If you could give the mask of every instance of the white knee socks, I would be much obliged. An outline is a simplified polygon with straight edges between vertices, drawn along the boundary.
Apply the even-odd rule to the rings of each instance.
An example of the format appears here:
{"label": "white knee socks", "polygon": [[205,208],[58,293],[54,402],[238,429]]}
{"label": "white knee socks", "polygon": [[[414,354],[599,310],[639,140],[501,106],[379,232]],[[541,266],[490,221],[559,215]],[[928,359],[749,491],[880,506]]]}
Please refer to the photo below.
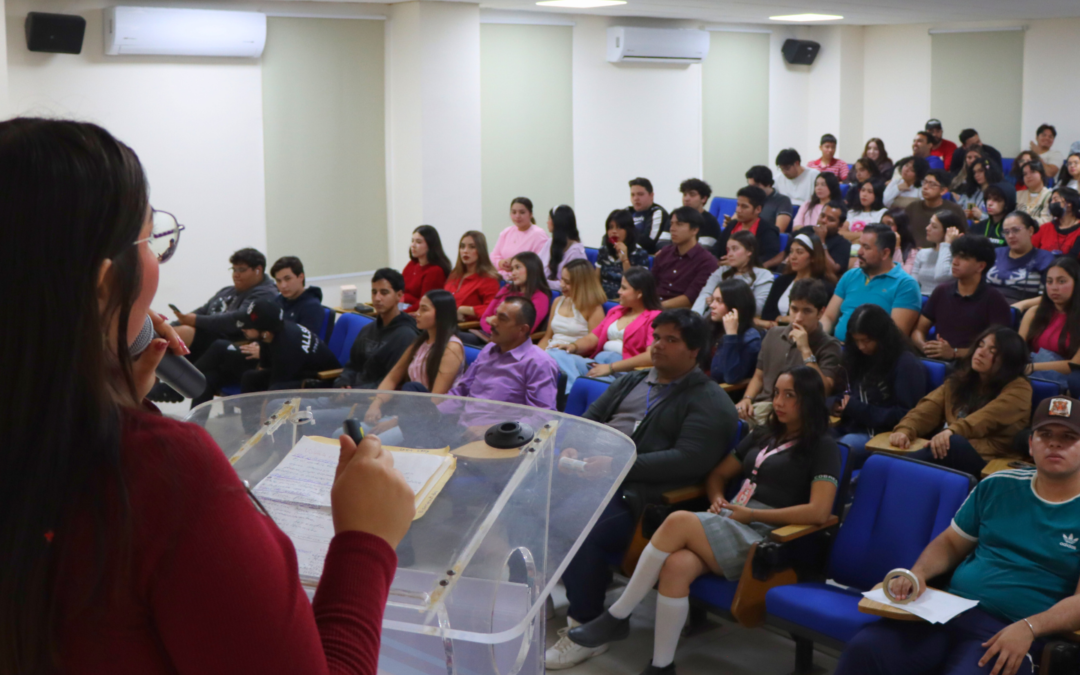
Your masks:
{"label": "white knee socks", "polygon": [[670,665],[673,661],[678,641],[689,612],[689,597],[675,598],[658,595],[655,621],[653,666],[661,668]]}
{"label": "white knee socks", "polygon": [[610,614],[618,619],[626,619],[657,581],[664,563],[670,554],[659,550],[649,543],[645,548],[638,562],[634,572],[623,594],[609,609]]}

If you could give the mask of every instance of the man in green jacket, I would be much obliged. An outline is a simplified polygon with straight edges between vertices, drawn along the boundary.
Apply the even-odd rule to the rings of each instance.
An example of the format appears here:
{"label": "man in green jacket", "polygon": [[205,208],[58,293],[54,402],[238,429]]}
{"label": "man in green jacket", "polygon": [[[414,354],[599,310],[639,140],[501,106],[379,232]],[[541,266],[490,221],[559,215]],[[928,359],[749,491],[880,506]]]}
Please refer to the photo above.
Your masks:
{"label": "man in green jacket", "polygon": [[[605,592],[612,579],[609,557],[624,553],[630,542],[638,519],[645,504],[660,503],[664,491],[702,482],[730,448],[739,422],[731,399],[697,365],[709,346],[709,331],[704,319],[686,308],[664,311],[653,320],[652,369],[623,375],[590,406],[583,418],[605,424],[629,436],[637,447],[637,457],[616,496],[607,507],[562,576],[569,602],[568,628],[587,622],[603,613]],[[592,649],[578,645],[565,635],[545,653],[547,669],[568,668],[606,650],[606,646]],[[579,470],[582,481],[607,472],[612,458],[567,446],[561,456],[585,463]]]}

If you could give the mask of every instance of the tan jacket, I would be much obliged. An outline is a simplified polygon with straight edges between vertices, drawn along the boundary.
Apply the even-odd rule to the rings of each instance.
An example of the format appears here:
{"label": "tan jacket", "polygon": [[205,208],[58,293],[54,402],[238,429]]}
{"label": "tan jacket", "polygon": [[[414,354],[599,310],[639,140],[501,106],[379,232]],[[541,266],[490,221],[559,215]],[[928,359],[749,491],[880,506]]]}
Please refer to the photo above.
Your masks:
{"label": "tan jacket", "polygon": [[920,437],[929,438],[939,431],[944,423],[956,434],[968,440],[984,460],[989,460],[1005,456],[1014,456],[1013,437],[1030,423],[1032,387],[1025,377],[1018,377],[1007,385],[994,400],[963,418],[957,418],[953,406],[951,377],[943,385],[928,394],[899,422],[894,431],[905,433],[912,440]]}

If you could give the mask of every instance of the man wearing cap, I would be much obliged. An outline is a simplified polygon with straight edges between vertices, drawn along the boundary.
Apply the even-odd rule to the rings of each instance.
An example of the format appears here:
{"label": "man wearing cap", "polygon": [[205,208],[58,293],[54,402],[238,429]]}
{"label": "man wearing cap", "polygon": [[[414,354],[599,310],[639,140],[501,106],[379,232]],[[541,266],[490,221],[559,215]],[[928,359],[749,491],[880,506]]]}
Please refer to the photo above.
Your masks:
{"label": "man wearing cap", "polygon": [[284,318],[284,309],[273,300],[262,300],[254,302],[248,312],[237,322],[246,338],[260,343],[258,368],[244,373],[241,379],[242,394],[270,390],[299,388],[303,379],[316,376],[319,371],[338,369],[341,365],[329,347],[306,327]]}
{"label": "man wearing cap", "polygon": [[944,170],[949,171],[953,160],[953,156],[957,148],[956,144],[943,138],[943,131],[941,121],[935,118],[926,121],[925,130],[931,134],[933,140],[931,146],[930,155],[940,157],[944,165]]}
{"label": "man wearing cap", "polygon": [[980,602],[978,606],[942,625],[884,620],[866,625],[846,646],[835,675],[885,675],[930,672],[953,675],[993,672],[1004,675],[1032,673],[1047,637],[1080,629],[1080,406],[1080,401],[1063,396],[1043,400],[1035,413],[1029,447],[1035,468],[1012,468],[989,475],[972,491],[948,527],[928,545],[910,571],[919,584],[917,590],[908,578],[893,579],[889,588],[898,600],[925,592],[927,580],[952,572],[947,592]]}

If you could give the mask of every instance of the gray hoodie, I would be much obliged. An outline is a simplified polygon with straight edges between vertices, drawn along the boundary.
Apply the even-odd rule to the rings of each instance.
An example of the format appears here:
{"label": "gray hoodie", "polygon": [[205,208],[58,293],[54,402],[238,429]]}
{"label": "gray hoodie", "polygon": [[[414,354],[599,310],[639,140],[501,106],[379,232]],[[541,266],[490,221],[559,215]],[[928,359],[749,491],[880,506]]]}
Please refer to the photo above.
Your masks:
{"label": "gray hoodie", "polygon": [[236,339],[242,338],[242,332],[237,326],[237,321],[248,312],[251,304],[259,300],[274,300],[277,295],[276,284],[265,274],[262,282],[243,292],[238,292],[234,286],[227,286],[218,291],[207,303],[194,311],[196,328],[208,331],[223,338]]}

